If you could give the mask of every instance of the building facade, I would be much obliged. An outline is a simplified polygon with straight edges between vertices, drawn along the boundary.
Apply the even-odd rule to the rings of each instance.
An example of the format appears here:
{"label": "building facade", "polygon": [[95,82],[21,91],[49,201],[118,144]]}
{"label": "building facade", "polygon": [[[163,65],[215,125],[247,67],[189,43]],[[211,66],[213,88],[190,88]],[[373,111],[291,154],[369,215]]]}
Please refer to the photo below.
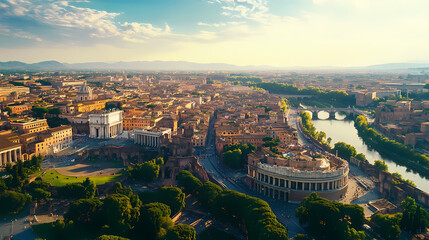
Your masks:
{"label": "building facade", "polygon": [[7,163],[16,163],[20,158],[21,160],[21,144],[9,141],[4,136],[0,136],[0,147],[0,166],[6,166]]}
{"label": "building facade", "polygon": [[171,138],[171,129],[167,128],[154,128],[146,127],[148,128],[134,130],[134,143],[145,146],[150,147],[157,148],[167,139]]}
{"label": "building facade", "polygon": [[123,132],[123,111],[121,110],[111,109],[113,110],[105,111],[99,114],[90,114],[89,117],[90,138],[101,139],[105,139],[114,138]]}
{"label": "building facade", "polygon": [[192,137],[192,142],[194,147],[198,147],[205,146],[206,144],[206,134],[202,133],[204,134],[194,134]]}
{"label": "building facade", "polygon": [[31,109],[31,105],[29,104],[12,104],[7,106],[11,109],[11,113],[14,114],[20,114],[25,111],[30,111]]}
{"label": "building facade", "polygon": [[46,119],[21,119],[16,121],[10,122],[10,124],[12,128],[16,128],[20,133],[32,133],[41,132],[49,129],[49,127]]}
{"label": "building facade", "polygon": [[73,144],[72,135],[72,126],[60,126],[58,127],[49,129],[49,130],[41,133],[37,133],[37,135],[34,142],[30,142],[29,147],[30,151],[36,155],[43,155],[41,156],[51,155],[59,152],[69,147]]}
{"label": "building facade", "polygon": [[149,127],[151,126],[151,118],[139,117],[132,116],[134,117],[127,117],[123,119],[123,129],[126,131],[131,131],[135,129]]}
{"label": "building facade", "polygon": [[249,155],[248,168],[248,176],[250,179],[250,187],[262,194],[272,198],[287,201],[297,202],[301,201],[312,192],[316,192],[322,197],[332,200],[338,200],[344,197],[347,191],[349,166],[347,162],[341,159],[337,159],[333,155],[331,159],[313,159],[309,160],[299,159],[292,160],[278,159],[274,159],[275,163],[266,157],[267,154],[258,156],[254,154]]}
{"label": "building facade", "polygon": [[89,86],[85,85],[82,85],[79,89],[76,95],[76,102],[82,102],[89,101],[93,100],[93,94],[92,90]]}

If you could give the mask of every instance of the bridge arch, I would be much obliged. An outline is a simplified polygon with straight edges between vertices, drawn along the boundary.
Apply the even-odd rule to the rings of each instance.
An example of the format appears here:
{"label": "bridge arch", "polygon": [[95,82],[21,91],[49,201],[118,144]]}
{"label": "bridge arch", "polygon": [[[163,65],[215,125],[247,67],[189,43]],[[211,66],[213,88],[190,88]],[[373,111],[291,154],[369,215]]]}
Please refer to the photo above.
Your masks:
{"label": "bridge arch", "polygon": [[[324,112],[328,113],[329,115],[328,119],[335,119],[342,120],[348,118],[354,118],[357,114],[355,109],[349,106],[348,108],[335,108],[331,106],[330,108],[307,107],[303,107],[299,109],[299,113],[306,111],[310,112],[312,115],[312,119],[319,119],[319,113]],[[340,119],[336,118],[336,113],[346,115],[346,117]]]}

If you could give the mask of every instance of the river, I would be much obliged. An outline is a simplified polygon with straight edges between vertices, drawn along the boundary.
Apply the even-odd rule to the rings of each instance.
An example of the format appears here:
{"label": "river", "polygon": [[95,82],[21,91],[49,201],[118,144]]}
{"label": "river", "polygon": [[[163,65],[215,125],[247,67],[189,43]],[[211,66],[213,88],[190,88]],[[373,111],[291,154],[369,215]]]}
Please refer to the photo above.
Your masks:
{"label": "river", "polygon": [[362,139],[358,135],[358,133],[354,126],[354,122],[347,120],[343,120],[345,116],[341,116],[340,114],[336,113],[336,118],[341,120],[330,120],[326,119],[330,116],[325,112],[320,112],[318,116],[319,116],[319,120],[312,120],[313,125],[316,127],[317,131],[321,131],[325,132],[327,136],[332,138],[331,147],[337,142],[343,141],[355,147],[358,153],[363,153],[366,157],[369,162],[373,164],[375,160],[384,160],[388,166],[388,171],[394,173],[392,172],[397,172],[402,175],[403,178],[412,180],[418,188],[428,193],[429,193],[429,180],[422,177],[417,173],[411,171],[407,171],[407,168],[399,165],[390,159],[384,156],[381,156],[380,153],[366,145]]}

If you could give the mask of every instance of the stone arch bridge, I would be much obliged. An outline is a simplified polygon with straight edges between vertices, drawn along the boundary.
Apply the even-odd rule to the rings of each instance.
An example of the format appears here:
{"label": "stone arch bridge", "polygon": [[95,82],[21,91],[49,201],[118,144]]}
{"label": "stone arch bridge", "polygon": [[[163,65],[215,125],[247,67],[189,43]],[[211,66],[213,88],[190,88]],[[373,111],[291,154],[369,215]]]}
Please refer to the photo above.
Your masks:
{"label": "stone arch bridge", "polygon": [[340,113],[344,113],[346,116],[346,118],[352,118],[359,114],[357,109],[355,109],[355,107],[348,106],[347,108],[336,108],[332,106],[329,108],[307,107],[309,106],[301,106],[298,108],[298,112],[300,113],[304,111],[308,111],[312,113],[312,118],[314,119],[318,119],[318,116],[319,112],[325,111],[325,112],[329,113],[329,119],[335,119],[335,115],[337,112]]}

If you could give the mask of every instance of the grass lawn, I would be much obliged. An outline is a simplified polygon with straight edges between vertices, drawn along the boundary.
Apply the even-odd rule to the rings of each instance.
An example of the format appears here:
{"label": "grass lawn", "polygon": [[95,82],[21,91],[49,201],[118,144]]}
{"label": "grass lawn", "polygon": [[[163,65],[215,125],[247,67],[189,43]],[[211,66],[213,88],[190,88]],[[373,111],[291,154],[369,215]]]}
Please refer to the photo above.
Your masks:
{"label": "grass lawn", "polygon": [[[67,176],[59,174],[56,170],[52,169],[50,170],[45,171],[40,175],[44,181],[49,183],[53,186],[62,186],[71,183],[83,182],[86,178],[87,177],[81,177]],[[122,173],[119,173],[114,175],[100,176],[96,176],[90,177],[89,176],[90,180],[94,181],[96,185],[104,184],[105,183],[114,181],[118,179],[122,176]]]}
{"label": "grass lawn", "polygon": [[107,167],[112,168],[123,168],[124,166],[122,161],[110,159],[104,159],[102,160],[98,157],[89,157],[83,162],[81,163],[85,164],[87,163],[92,165],[95,164],[104,163],[102,164],[107,164]]}

